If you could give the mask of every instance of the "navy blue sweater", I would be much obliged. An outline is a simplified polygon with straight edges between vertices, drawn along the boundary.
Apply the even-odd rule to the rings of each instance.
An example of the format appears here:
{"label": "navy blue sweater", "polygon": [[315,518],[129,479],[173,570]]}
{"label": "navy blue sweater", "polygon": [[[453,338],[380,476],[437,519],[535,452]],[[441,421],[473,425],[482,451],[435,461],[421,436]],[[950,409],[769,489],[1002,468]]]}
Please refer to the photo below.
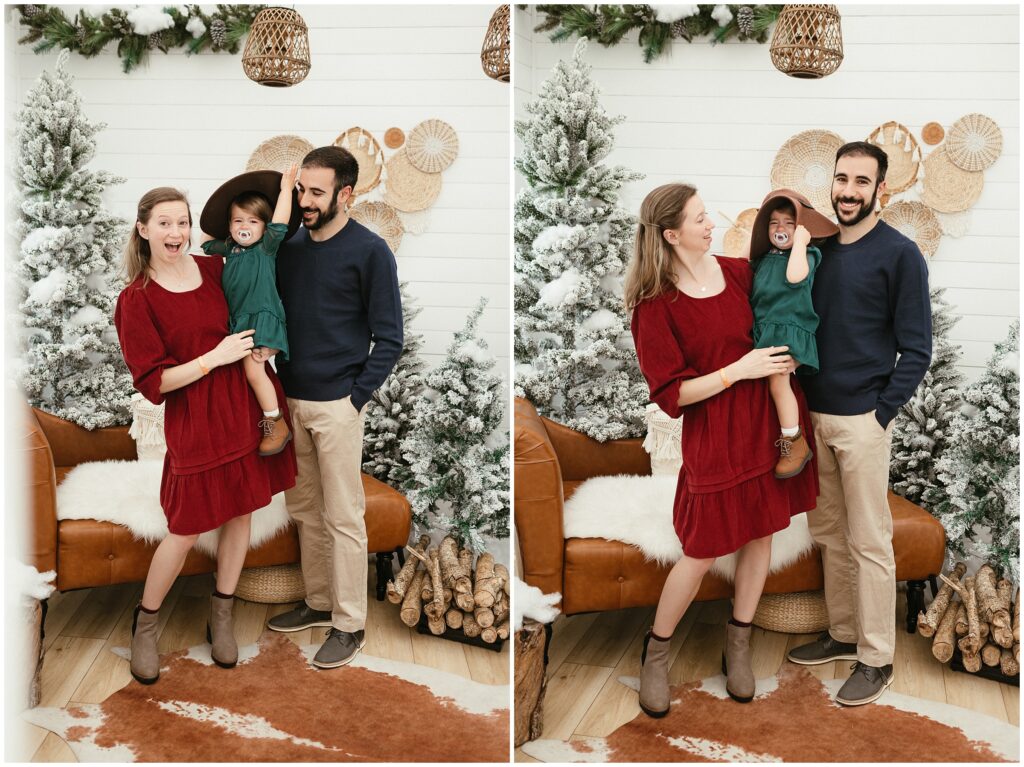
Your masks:
{"label": "navy blue sweater", "polygon": [[280,246],[277,258],[278,289],[285,308],[290,348],[289,360],[277,362],[279,375],[287,397],[317,401],[337,400],[351,394],[352,404],[360,410],[390,373],[402,353],[403,323],[396,261],[385,240],[351,218],[341,231],[326,241],[314,242],[303,226],[294,237]]}
{"label": "navy blue sweater", "polygon": [[899,408],[911,398],[929,368],[932,348],[930,303],[927,265],[915,243],[881,220],[871,231],[851,245],[840,244],[836,235],[825,242],[812,291],[813,304],[820,318],[818,331],[819,373],[800,378],[811,411],[838,415],[855,415],[875,410],[876,419],[884,429],[895,416]]}

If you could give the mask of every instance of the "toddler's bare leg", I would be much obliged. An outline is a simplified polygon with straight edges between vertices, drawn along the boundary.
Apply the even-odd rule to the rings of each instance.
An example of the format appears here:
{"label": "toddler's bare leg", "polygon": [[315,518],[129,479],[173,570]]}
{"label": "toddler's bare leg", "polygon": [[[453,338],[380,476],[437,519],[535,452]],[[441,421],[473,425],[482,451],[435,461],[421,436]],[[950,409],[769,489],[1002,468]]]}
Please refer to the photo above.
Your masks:
{"label": "toddler's bare leg", "polygon": [[261,409],[265,412],[273,412],[279,407],[275,389],[265,369],[265,363],[253,360],[251,356],[245,356],[244,361],[244,367],[247,380],[254,392]]}
{"label": "toddler's bare leg", "polygon": [[780,373],[769,376],[770,392],[776,408],[781,428],[797,428],[799,424],[799,414],[797,401],[790,384],[790,374]]}

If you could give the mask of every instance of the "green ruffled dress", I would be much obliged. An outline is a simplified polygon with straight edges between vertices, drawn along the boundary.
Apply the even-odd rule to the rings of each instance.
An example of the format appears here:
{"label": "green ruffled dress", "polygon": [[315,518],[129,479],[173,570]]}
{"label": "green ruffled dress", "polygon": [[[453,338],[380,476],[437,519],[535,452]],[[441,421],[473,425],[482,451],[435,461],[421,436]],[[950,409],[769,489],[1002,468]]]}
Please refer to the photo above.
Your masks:
{"label": "green ruffled dress", "polygon": [[817,374],[819,362],[815,335],[820,319],[813,308],[811,295],[814,275],[822,257],[820,250],[813,246],[807,246],[808,275],[798,283],[789,283],[786,278],[789,253],[773,249],[753,261],[754,274],[750,300],[754,316],[753,337],[755,348],[787,345],[791,354],[800,364],[799,373]]}
{"label": "green ruffled dress", "polygon": [[249,329],[255,329],[254,346],[279,349],[281,358],[287,360],[289,350],[283,305],[276,288],[276,258],[278,249],[287,234],[287,225],[270,222],[259,242],[247,248],[221,240],[208,241],[201,246],[207,255],[220,255],[226,257],[222,278],[222,287],[229,309],[229,333],[236,333]]}

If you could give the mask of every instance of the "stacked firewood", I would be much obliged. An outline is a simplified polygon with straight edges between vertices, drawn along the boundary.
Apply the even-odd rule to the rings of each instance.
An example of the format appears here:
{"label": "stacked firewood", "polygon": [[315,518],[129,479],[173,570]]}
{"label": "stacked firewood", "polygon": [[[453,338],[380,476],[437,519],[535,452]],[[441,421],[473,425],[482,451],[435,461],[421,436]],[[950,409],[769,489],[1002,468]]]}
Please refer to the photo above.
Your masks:
{"label": "stacked firewood", "polygon": [[941,662],[948,662],[953,656],[955,642],[961,653],[964,669],[976,674],[983,666],[998,667],[1005,676],[1019,675],[1019,610],[1019,586],[1014,592],[1010,581],[997,578],[995,571],[990,565],[983,565],[974,576],[966,576],[966,565],[958,562],[948,577],[940,575],[943,584],[926,612],[920,613],[918,619],[918,634],[933,638],[932,653]]}
{"label": "stacked firewood", "polygon": [[387,584],[387,596],[390,602],[401,605],[400,619],[410,627],[416,626],[424,613],[430,632],[435,635],[445,634],[446,629],[460,630],[468,637],[477,637],[490,644],[509,637],[510,595],[511,584],[507,567],[496,563],[492,554],[484,552],[474,561],[473,553],[466,549],[459,549],[457,541],[448,535],[439,546],[429,547],[430,538],[423,534],[415,546],[407,547],[410,556],[394,579]]}

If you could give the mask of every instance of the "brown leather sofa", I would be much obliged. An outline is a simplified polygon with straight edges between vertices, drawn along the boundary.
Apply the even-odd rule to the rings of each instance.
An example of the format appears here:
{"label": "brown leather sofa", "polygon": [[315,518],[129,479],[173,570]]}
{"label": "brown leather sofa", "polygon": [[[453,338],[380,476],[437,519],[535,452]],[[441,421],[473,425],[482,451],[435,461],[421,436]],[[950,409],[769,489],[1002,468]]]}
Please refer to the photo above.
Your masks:
{"label": "brown leather sofa", "polygon": [[[525,399],[515,400],[515,467],[514,506],[515,522],[525,581],[547,593],[559,592],[562,596],[561,610],[566,615],[656,604],[670,568],[646,561],[636,546],[598,538],[565,538],[563,532],[563,503],[583,481],[592,477],[619,474],[651,474],[650,460],[639,439],[599,442],[538,415],[533,405]],[[923,606],[924,581],[930,580],[935,593],[935,578],[942,568],[945,550],[945,535],[941,524],[919,506],[890,493],[888,498],[893,515],[897,580],[908,582],[907,630],[914,632],[918,612]],[[823,589],[823,573],[819,552],[815,551],[766,579],[765,594],[791,593]],[[710,572],[702,581],[696,600],[719,600],[732,595],[732,584]]]}
{"label": "brown leather sofa", "polygon": [[[125,426],[90,431],[34,408],[26,412],[22,442],[28,475],[28,508],[32,514],[27,562],[41,571],[56,570],[56,590],[63,591],[144,580],[155,546],[136,540],[128,529],[114,523],[90,520],[56,520],[56,488],[72,468],[83,462],[103,460],[136,460],[136,445]],[[365,474],[362,478],[366,499],[366,521],[369,552],[376,554],[377,598],[383,600],[387,581],[392,577],[392,554],[398,553],[400,562],[405,561],[402,552],[410,533],[411,519],[409,503],[401,494],[389,486]],[[293,525],[246,556],[244,568],[299,562],[298,536]],[[190,575],[214,571],[215,561],[194,549],[186,560],[181,574]]]}

